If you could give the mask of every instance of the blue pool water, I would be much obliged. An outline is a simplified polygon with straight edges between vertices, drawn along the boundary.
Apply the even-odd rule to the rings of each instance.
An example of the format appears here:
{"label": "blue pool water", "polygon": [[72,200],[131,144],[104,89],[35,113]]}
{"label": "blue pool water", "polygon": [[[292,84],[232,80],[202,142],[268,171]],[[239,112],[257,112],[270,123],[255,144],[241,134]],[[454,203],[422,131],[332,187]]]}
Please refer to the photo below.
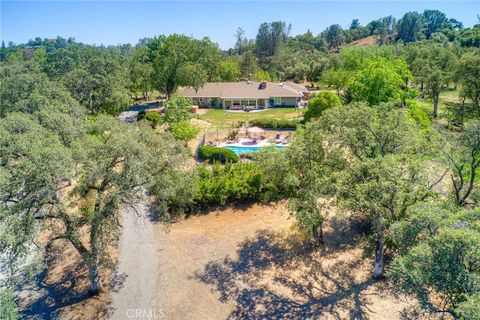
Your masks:
{"label": "blue pool water", "polygon": [[[226,146],[223,148],[227,148],[233,151],[238,155],[245,153],[256,152],[261,150],[262,149],[267,148],[272,148],[270,147],[249,146]],[[287,146],[275,146],[276,149],[281,149]]]}

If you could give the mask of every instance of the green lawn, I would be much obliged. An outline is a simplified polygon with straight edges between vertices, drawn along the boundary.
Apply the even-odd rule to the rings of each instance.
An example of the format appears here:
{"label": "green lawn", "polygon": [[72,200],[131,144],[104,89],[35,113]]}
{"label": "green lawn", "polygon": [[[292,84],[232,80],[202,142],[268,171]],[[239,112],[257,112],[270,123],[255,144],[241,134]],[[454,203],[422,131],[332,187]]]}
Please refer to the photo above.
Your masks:
{"label": "green lawn", "polygon": [[209,110],[204,114],[196,115],[197,118],[201,120],[207,121],[211,123],[218,128],[222,128],[231,127],[241,122],[247,121],[249,120],[262,118],[277,119],[292,119],[299,118],[302,116],[306,109],[284,108],[273,108],[275,109],[270,109],[259,112],[229,112],[222,110],[213,109]]}
{"label": "green lawn", "polygon": [[[460,98],[458,90],[448,89],[449,90],[442,91],[440,95],[440,99],[438,109],[439,114],[439,118],[444,118],[446,115],[448,105],[454,105],[462,103]],[[433,113],[433,101],[428,96],[423,100],[416,100],[419,106],[426,112],[430,115]]]}

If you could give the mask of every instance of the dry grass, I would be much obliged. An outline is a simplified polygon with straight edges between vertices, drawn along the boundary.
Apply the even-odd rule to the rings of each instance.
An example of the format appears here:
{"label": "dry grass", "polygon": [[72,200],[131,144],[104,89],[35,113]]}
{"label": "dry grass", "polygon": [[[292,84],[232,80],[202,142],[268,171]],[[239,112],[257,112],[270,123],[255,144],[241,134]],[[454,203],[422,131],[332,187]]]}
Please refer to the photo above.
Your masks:
{"label": "dry grass", "polygon": [[[283,202],[269,205],[247,204],[210,211],[172,225],[166,230],[163,225],[157,225],[160,250],[151,254],[157,254],[160,264],[156,279],[157,286],[152,309],[169,319],[399,319],[426,319],[423,315],[414,313],[418,307],[414,299],[396,293],[388,282],[375,282],[370,279],[372,260],[364,257],[362,247],[356,245],[357,235],[353,232],[349,215],[341,216],[337,213],[328,219],[325,229],[325,244],[320,247],[315,247],[307,243],[305,234],[296,227],[294,218],[289,215]],[[25,306],[24,318],[103,319],[107,317],[107,308],[110,301],[109,293],[105,293],[93,298],[87,296],[88,282],[86,270],[73,248],[59,243],[48,270],[22,301],[34,302]],[[104,279],[110,279],[110,272],[103,270]]]}
{"label": "dry grass", "polygon": [[378,42],[378,37],[376,36],[370,36],[356,40],[352,42],[352,45],[361,46],[367,46],[376,45]]}
{"label": "dry grass", "polygon": [[84,320],[105,319],[108,306],[110,302],[109,285],[109,281],[111,274],[111,270],[107,269],[102,269],[101,274],[105,287],[105,291],[96,296],[92,297],[88,294],[89,285],[88,276],[88,271],[77,251],[69,244],[65,241],[57,241],[53,248],[52,252],[48,261],[46,270],[38,275],[34,284],[26,287],[19,294],[20,298],[19,303],[21,310],[23,310],[22,319],[61,319]]}
{"label": "dry grass", "polygon": [[167,319],[270,319],[401,319],[406,311],[416,306],[415,300],[405,296],[396,294],[388,282],[375,282],[370,279],[372,261],[363,257],[363,249],[354,245],[355,235],[349,232],[348,220],[330,220],[326,230],[326,244],[319,249],[305,243],[305,236],[295,227],[294,220],[287,213],[283,203],[270,206],[255,204],[221,209],[202,216],[197,216],[172,226],[169,232],[160,231],[161,250],[160,255],[161,267],[158,278],[159,285],[155,308],[165,313]]}

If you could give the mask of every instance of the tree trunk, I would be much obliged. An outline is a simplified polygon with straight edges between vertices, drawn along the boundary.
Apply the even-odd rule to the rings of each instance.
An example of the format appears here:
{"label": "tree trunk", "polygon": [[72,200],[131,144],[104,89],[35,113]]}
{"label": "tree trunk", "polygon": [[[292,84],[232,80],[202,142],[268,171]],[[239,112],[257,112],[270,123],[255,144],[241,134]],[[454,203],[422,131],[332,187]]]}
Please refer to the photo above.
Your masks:
{"label": "tree trunk", "polygon": [[380,228],[377,232],[376,242],[375,259],[373,277],[375,279],[379,279],[383,278],[384,258],[384,231],[382,227],[380,227]]}
{"label": "tree trunk", "polygon": [[469,197],[473,191],[475,185],[476,177],[476,171],[478,167],[478,165],[475,158],[474,157],[471,161],[470,170],[469,185],[467,190],[462,198],[459,202],[459,205],[462,206],[466,205]]}
{"label": "tree trunk", "polygon": [[100,202],[96,201],[94,211],[95,209],[94,218],[91,223],[90,236],[89,243],[90,241],[90,254],[88,258],[87,264],[89,273],[90,287],[90,292],[93,296],[98,293],[102,290],[102,285],[100,276],[99,271],[99,261],[98,238],[98,227],[100,223],[101,216],[95,214],[99,211]]}
{"label": "tree trunk", "polygon": [[424,99],[424,81],[421,81],[420,85],[421,83],[420,91],[421,89],[421,98]]}
{"label": "tree trunk", "polygon": [[89,278],[90,284],[90,291],[89,289],[90,294],[95,295],[99,293],[102,289],[102,284],[99,272],[98,263],[98,258],[97,258],[88,265]]}
{"label": "tree trunk", "polygon": [[433,116],[435,119],[438,115],[438,109],[439,95],[435,95],[433,98],[434,105]]}
{"label": "tree trunk", "polygon": [[89,103],[90,111],[92,111],[93,105],[92,93],[90,90],[89,97]]}
{"label": "tree trunk", "polygon": [[312,232],[314,240],[317,243],[323,244],[324,243],[323,236],[323,224],[321,224],[317,226],[312,228]]}

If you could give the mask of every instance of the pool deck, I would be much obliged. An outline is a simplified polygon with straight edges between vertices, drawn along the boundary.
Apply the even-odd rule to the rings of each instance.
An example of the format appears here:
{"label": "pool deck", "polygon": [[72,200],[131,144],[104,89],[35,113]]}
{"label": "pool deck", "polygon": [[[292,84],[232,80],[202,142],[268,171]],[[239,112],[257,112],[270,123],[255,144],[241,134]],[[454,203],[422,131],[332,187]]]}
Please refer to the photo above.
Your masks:
{"label": "pool deck", "polygon": [[235,147],[257,147],[261,148],[262,147],[279,146],[283,147],[288,146],[288,143],[273,143],[264,138],[264,140],[256,139],[256,143],[252,145],[252,139],[241,139],[237,142],[231,143],[226,142],[218,144],[218,147],[228,147],[226,146]]}

